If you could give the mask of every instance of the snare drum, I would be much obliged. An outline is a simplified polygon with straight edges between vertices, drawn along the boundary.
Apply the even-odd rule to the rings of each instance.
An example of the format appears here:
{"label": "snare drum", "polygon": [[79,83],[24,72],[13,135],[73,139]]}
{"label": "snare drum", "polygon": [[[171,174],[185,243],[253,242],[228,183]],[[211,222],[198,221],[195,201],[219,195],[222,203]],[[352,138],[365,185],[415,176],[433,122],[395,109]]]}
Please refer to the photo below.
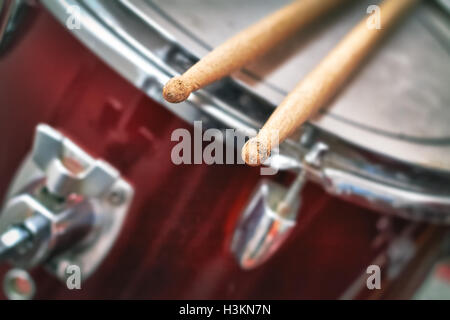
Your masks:
{"label": "snare drum", "polygon": [[[12,41],[0,55],[0,173],[0,191],[5,200],[0,222],[0,233],[32,229],[31,249],[22,254],[8,250],[8,259],[17,269],[4,268],[4,295],[9,298],[148,298],[230,299],[410,297],[422,278],[410,276],[415,269],[426,268],[438,253],[438,244],[447,229],[422,223],[450,223],[450,144],[448,128],[450,95],[447,86],[450,75],[448,60],[450,29],[447,13],[435,3],[424,2],[401,24],[327,108],[283,144],[268,165],[279,171],[275,176],[261,177],[259,170],[241,165],[176,165],[171,161],[172,133],[181,127],[193,133],[193,121],[202,121],[203,128],[235,129],[241,134],[260,127],[292,87],[365,15],[369,0],[352,3],[303,31],[287,43],[233,75],[191,95],[187,101],[175,106],[162,100],[161,89],[170,77],[182,72],[225,39],[289,1],[200,1],[120,0],[116,1],[42,0],[37,4],[22,3],[33,26],[25,27],[17,21],[8,31]],[[296,212],[285,221],[273,215],[273,202],[286,194],[300,170],[304,178]],[[366,286],[369,265],[382,268],[382,291],[372,290]],[[77,266],[83,280],[77,284],[76,273]],[[2,19],[18,18],[11,12]]]}

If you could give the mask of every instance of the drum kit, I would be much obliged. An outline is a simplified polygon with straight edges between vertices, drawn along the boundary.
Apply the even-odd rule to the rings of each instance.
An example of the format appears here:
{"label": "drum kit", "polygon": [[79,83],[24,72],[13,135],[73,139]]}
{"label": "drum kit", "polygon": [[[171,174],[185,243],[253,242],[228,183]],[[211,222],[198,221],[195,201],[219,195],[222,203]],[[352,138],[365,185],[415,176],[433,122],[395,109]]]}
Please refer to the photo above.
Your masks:
{"label": "drum kit", "polygon": [[[388,0],[373,7],[373,1],[255,0],[238,1],[166,0],[69,0],[11,1],[0,0],[0,165],[3,208],[0,217],[0,260],[14,266],[2,268],[5,298],[247,298],[368,298],[411,297],[440,253],[450,219],[450,104],[449,79],[450,11],[445,1]],[[251,132],[264,128],[244,145],[226,144],[252,165],[261,164],[277,173],[261,177],[260,169],[245,165],[171,163],[173,141],[170,134],[179,128],[192,132],[197,120],[203,129],[234,130],[243,143]],[[371,290],[366,287],[366,267],[379,264],[383,273],[382,290]],[[67,290],[68,266],[80,267],[83,290]],[[264,145],[265,134],[274,129],[281,133],[276,143]],[[366,20],[381,13],[381,28],[369,28]]]}

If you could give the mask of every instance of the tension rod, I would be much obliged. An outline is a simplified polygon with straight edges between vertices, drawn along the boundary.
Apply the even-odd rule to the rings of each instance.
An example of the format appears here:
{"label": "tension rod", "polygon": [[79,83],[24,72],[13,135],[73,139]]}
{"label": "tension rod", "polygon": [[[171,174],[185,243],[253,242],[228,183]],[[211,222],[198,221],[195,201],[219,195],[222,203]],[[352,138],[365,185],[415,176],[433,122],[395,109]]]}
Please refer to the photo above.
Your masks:
{"label": "tension rod", "polygon": [[32,237],[31,233],[23,226],[13,226],[2,234],[0,236],[0,262],[7,260],[16,250],[18,248],[30,241]]}
{"label": "tension rod", "polygon": [[24,250],[29,250],[36,238],[40,238],[40,236],[45,230],[49,228],[49,221],[42,216],[32,216],[20,223],[12,226],[0,235],[0,263],[8,259],[16,253],[24,254]]}
{"label": "tension rod", "polygon": [[278,203],[277,208],[277,213],[284,217],[287,218],[292,214],[297,214],[292,212],[292,209],[297,201],[300,192],[302,188],[306,181],[306,171],[303,167],[298,174],[296,178],[289,188],[288,192],[286,194],[282,200]]}

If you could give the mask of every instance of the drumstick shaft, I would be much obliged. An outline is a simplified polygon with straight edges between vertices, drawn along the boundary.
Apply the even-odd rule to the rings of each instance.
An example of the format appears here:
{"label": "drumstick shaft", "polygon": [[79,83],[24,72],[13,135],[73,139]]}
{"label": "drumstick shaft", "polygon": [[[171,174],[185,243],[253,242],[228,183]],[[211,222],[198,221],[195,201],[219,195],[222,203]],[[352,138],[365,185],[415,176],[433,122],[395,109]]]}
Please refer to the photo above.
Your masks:
{"label": "drumstick shaft", "polygon": [[[270,155],[270,150],[283,141],[307,120],[313,114],[335,95],[337,91],[362,61],[371,51],[380,39],[403,13],[418,0],[386,0],[380,5],[381,21],[381,29],[369,28],[365,19],[358,24],[328,55],[315,69],[304,78],[276,109],[256,137],[252,139],[244,146],[242,156],[249,165],[258,165]],[[277,135],[277,143],[273,143],[274,135]]]}
{"label": "drumstick shaft", "polygon": [[179,102],[184,101],[188,97],[190,93],[226,76],[242,67],[259,56],[263,54],[294,33],[298,29],[314,20],[315,18],[341,3],[349,0],[298,0],[258,22],[247,29],[241,32],[218,47],[203,58],[181,76],[171,79],[166,85],[163,91],[164,98],[170,102]]}

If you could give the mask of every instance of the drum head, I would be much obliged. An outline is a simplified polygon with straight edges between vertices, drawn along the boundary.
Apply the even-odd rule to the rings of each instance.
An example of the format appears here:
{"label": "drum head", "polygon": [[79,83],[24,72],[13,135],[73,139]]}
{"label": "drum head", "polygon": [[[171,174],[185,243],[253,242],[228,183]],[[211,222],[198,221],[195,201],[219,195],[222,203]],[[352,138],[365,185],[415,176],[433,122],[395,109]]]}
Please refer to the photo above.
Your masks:
{"label": "drum head", "polygon": [[[413,10],[391,33],[331,103],[311,121],[315,125],[353,144],[398,160],[433,169],[450,171],[450,92],[449,88],[450,72],[450,24],[447,13],[434,2],[426,1]],[[275,107],[295,85],[315,67],[340,40],[367,14],[366,10],[374,1],[354,1],[303,30],[283,44],[232,76],[251,91],[268,101]],[[153,0],[155,1],[138,1],[147,7],[146,13],[155,21],[183,47],[199,58],[230,37],[260,19],[290,2],[289,0],[227,0]],[[121,0],[127,2],[138,2],[131,0]]]}

